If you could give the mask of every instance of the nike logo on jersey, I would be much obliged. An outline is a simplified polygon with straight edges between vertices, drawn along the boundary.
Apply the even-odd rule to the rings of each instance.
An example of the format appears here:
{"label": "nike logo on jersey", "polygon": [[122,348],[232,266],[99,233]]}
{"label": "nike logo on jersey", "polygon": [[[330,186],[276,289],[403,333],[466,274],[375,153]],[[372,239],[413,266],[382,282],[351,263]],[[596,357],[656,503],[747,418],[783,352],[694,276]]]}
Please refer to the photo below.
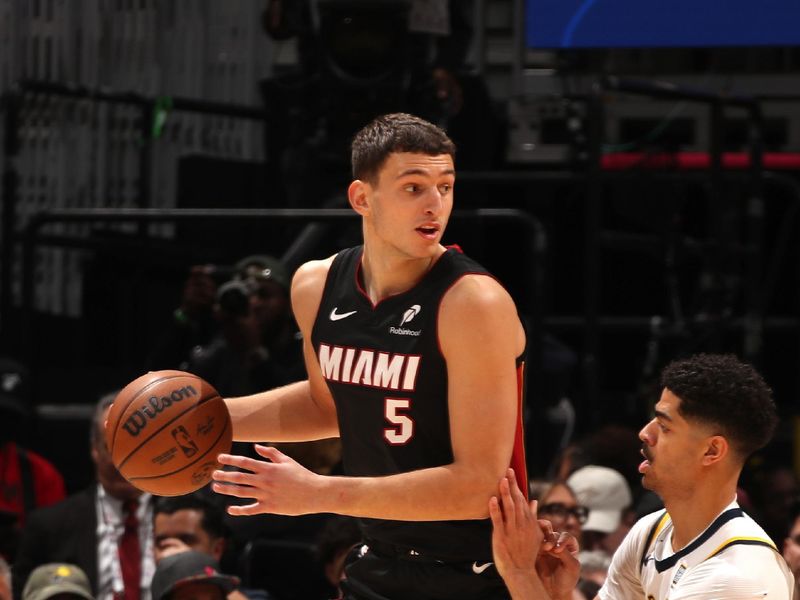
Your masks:
{"label": "nike logo on jersey", "polygon": [[473,562],[472,571],[476,574],[482,574],[488,568],[493,565],[493,562],[488,562],[478,566],[478,562]]}
{"label": "nike logo on jersey", "polygon": [[349,317],[357,312],[355,310],[343,313],[337,313],[337,308],[339,307],[334,307],[330,313],[329,317],[331,321],[337,321]]}

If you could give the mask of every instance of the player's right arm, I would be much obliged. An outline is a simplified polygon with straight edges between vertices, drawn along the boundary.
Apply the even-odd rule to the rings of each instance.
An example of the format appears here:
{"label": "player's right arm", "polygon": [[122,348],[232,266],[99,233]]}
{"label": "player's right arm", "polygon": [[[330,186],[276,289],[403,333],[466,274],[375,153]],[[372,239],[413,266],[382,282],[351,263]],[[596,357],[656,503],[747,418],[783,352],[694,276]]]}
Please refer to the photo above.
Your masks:
{"label": "player's right arm", "polygon": [[312,261],[300,266],[293,279],[291,293],[292,305],[296,320],[303,336],[303,349],[308,379],[278,388],[247,396],[225,399],[233,424],[233,434],[236,441],[268,442],[303,441],[339,437],[338,422],[334,402],[327,385],[321,374],[311,340],[311,332],[319,308],[327,274],[334,257],[321,261]]}

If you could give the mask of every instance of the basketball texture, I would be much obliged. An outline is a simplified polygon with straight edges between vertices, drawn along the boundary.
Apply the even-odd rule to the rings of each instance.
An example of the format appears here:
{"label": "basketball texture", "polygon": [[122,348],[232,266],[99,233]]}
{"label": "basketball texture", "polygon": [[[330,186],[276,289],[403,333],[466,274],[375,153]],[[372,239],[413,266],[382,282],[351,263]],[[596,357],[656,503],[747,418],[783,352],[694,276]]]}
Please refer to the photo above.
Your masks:
{"label": "basketball texture", "polygon": [[148,373],[134,380],[120,391],[110,409],[106,424],[106,438],[113,462],[122,475],[133,485],[144,491],[163,496],[173,496],[187,494],[202,487],[210,481],[212,472],[220,465],[215,458],[220,452],[230,452],[232,441],[232,426],[226,405],[215,389],[200,377],[183,371],[163,370]]}

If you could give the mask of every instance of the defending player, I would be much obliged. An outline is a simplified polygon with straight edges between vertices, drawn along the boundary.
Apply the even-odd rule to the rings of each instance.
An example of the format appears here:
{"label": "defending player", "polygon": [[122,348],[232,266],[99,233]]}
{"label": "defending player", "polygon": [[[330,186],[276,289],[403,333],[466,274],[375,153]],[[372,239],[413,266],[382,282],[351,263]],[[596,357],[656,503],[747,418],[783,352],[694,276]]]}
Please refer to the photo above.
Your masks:
{"label": "defending player", "polygon": [[362,217],[364,245],[300,267],[292,284],[292,305],[304,338],[308,380],[252,396],[227,400],[237,441],[296,441],[341,436],[347,477],[324,477],[311,473],[273,448],[256,447],[265,461],[222,455],[220,461],[248,472],[216,471],[216,492],[255,499],[251,505],[230,507],[231,514],[332,512],[360,517],[368,549],[347,568],[346,598],[508,598],[508,593],[492,563],[487,503],[510,464],[524,478],[519,415],[525,335],[512,298],[480,265],[440,243],[452,209],[455,178],[453,143],[433,124],[402,113],[377,118],[354,137],[352,152],[354,180],[348,188],[349,204]]}
{"label": "defending player", "polygon": [[[792,596],[793,578],[779,551],[761,528],[736,503],[737,482],[747,456],[768,443],[778,420],[770,389],[754,369],[730,355],[702,354],[668,364],[662,375],[663,392],[655,408],[655,417],[640,431],[644,460],[639,468],[644,486],[656,492],[663,500],[666,509],[639,519],[614,555],[605,584],[597,595],[600,600],[762,599],[789,600]],[[514,600],[535,598],[524,591],[532,585],[514,569],[514,560],[498,561],[499,570],[513,575],[508,580]],[[495,533],[502,547],[515,549],[515,555],[525,555],[517,531],[498,528]]]}

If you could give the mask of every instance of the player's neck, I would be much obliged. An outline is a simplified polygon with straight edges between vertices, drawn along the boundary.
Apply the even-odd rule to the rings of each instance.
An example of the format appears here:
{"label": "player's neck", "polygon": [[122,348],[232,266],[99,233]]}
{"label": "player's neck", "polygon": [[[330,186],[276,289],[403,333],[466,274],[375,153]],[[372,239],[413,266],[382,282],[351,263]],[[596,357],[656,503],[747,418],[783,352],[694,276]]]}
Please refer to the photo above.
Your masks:
{"label": "player's neck", "polygon": [[365,245],[361,268],[362,283],[365,291],[372,302],[377,303],[384,299],[407,291],[416,285],[430,270],[441,255],[445,252],[445,248],[440,246],[440,250],[433,256],[421,258],[412,258],[394,253],[388,253],[371,250]]}
{"label": "player's neck", "polygon": [[697,487],[694,493],[689,496],[680,498],[664,498],[665,507],[671,518],[674,527],[672,539],[673,550],[678,551],[687,545],[707,528],[714,520],[736,497],[735,483],[733,486],[726,485],[714,487],[701,485]]}

